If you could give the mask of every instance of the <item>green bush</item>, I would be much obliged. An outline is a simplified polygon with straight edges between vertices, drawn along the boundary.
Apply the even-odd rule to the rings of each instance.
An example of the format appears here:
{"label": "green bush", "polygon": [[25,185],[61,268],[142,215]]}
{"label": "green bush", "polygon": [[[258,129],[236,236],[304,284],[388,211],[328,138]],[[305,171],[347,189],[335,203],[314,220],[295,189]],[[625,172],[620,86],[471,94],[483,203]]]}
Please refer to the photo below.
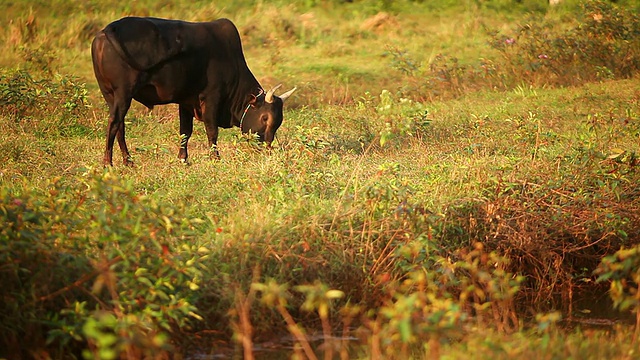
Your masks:
{"label": "green bush", "polygon": [[603,258],[599,266],[595,272],[598,276],[598,281],[602,282],[606,281],[610,282],[610,288],[609,293],[614,303],[614,306],[623,311],[630,310],[635,313],[636,319],[636,327],[634,337],[636,342],[640,333],[640,246],[636,245],[635,247],[627,248],[623,247],[614,254]]}
{"label": "green bush", "polygon": [[[421,100],[458,97],[469,92],[487,88],[500,89],[518,88],[524,84],[536,86],[565,86],[612,79],[630,78],[640,70],[640,18],[633,7],[615,5],[610,2],[594,0],[582,3],[577,11],[577,19],[567,26],[565,17],[551,16],[539,11],[533,13],[513,32],[497,31],[483,25],[489,36],[488,43],[492,49],[497,50],[497,58],[490,52],[483,54],[476,60],[461,61],[455,54],[439,53],[432,57],[428,63],[419,61],[407,50],[389,45],[384,54],[389,60],[389,65],[404,81],[399,91],[405,96]],[[486,3],[489,8],[496,6]]]}
{"label": "green bush", "polygon": [[590,81],[625,78],[633,76],[640,68],[640,18],[633,10],[604,1],[587,1],[581,7],[581,12],[574,25],[565,30],[558,24],[534,16],[525,25],[521,26],[516,35],[494,34],[491,45],[503,55],[504,69],[517,82],[522,80],[539,85],[549,84],[554,85],[572,85]]}
{"label": "green bush", "polygon": [[102,175],[90,174],[75,185],[65,185],[60,181],[53,181],[44,191],[28,195],[25,187],[16,190],[24,195],[17,196],[7,187],[2,187],[1,220],[4,225],[0,234],[0,257],[4,265],[0,270],[0,286],[4,287],[1,316],[4,336],[0,340],[9,357],[26,352],[22,338],[28,335],[34,343],[45,341],[56,345],[62,354],[81,347],[86,358],[116,358],[123,354],[136,357],[157,355],[171,349],[172,338],[188,327],[191,320],[201,318],[196,313],[194,294],[201,278],[201,262],[207,257],[208,249],[195,245],[192,239],[200,221],[183,217],[179,207],[162,206],[135,193],[131,184],[123,182],[107,171]]}
{"label": "green bush", "polygon": [[62,116],[64,120],[86,114],[86,109],[88,108],[87,91],[84,84],[80,83],[77,78],[70,76],[57,75],[50,77],[38,77],[26,70],[14,69],[0,75],[0,114],[7,116],[19,121],[25,118],[39,116],[43,113]]}
{"label": "green bush", "polygon": [[[79,225],[77,217],[66,217],[74,212],[74,206],[65,195],[56,190],[54,194],[27,195],[25,187],[22,194],[16,196],[4,182],[0,192],[0,221],[3,225],[0,229],[0,284],[2,288],[0,306],[0,356],[19,356],[44,338],[48,329],[45,319],[63,309],[68,302],[74,302],[87,296],[72,285],[77,275],[90,271],[91,267],[87,258],[74,250],[66,235]],[[66,288],[59,296],[52,297],[48,295]]]}

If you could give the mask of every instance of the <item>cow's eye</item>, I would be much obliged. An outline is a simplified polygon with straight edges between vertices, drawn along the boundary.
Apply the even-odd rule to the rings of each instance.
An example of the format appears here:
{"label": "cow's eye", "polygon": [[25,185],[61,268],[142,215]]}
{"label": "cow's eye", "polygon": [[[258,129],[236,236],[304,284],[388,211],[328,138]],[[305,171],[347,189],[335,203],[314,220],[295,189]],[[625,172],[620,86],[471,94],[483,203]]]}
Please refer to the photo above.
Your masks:
{"label": "cow's eye", "polygon": [[263,123],[267,123],[268,119],[268,115],[264,114],[262,114],[260,119]]}

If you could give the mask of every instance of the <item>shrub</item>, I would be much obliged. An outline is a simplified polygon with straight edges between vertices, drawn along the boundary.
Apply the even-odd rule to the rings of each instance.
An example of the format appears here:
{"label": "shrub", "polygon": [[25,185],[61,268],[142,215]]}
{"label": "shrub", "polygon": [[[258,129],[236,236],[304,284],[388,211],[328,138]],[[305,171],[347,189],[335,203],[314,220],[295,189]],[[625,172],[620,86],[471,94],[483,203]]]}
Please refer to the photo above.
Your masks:
{"label": "shrub", "polygon": [[487,54],[472,62],[459,60],[456,56],[444,53],[438,54],[428,63],[422,63],[414,58],[408,51],[390,45],[384,55],[390,59],[389,64],[403,79],[403,85],[399,90],[405,95],[419,100],[458,97],[468,92],[486,88],[505,89],[529,84],[537,86],[551,85],[562,86],[612,79],[630,78],[640,70],[640,18],[632,8],[620,6],[604,1],[588,1],[583,4],[574,24],[568,27],[564,24],[538,13],[533,15],[513,33],[508,33],[487,29],[490,47],[498,51],[499,59]]}
{"label": "shrub", "polygon": [[5,225],[0,233],[0,257],[4,265],[1,269],[0,286],[4,288],[1,314],[3,327],[2,347],[13,357],[26,349],[21,339],[28,334],[36,348],[46,339],[64,353],[74,348],[85,348],[83,356],[109,359],[125,354],[129,357],[155,356],[170,349],[172,339],[188,326],[191,319],[198,319],[192,292],[198,288],[201,271],[200,264],[209,251],[190,242],[199,220],[180,217],[180,207],[161,206],[136,194],[131,185],[107,172],[102,175],[92,174],[72,187],[54,180],[45,191],[27,195],[26,189],[17,189],[24,195],[16,196],[3,186],[0,214]]}
{"label": "shrub", "polygon": [[635,313],[636,319],[634,341],[637,341],[640,334],[640,245],[634,247],[628,248],[623,247],[614,254],[603,258],[599,266],[595,272],[598,276],[598,282],[610,281],[610,294],[615,306],[621,310],[630,310]]}
{"label": "shrub", "polygon": [[558,30],[558,24],[538,18],[533,18],[527,23],[519,28],[516,35],[510,36],[494,33],[491,45],[502,54],[505,65],[505,71],[514,79],[515,83],[524,80],[534,84],[571,85],[591,81],[619,78],[628,78],[634,75],[640,68],[640,17],[631,10],[603,1],[590,1],[582,4],[582,11],[573,27],[563,30]]}
{"label": "shrub", "polygon": [[[70,243],[65,240],[64,231],[75,227],[78,222],[77,218],[68,218],[64,216],[73,212],[73,205],[59,193],[55,196],[14,195],[4,182],[0,192],[0,220],[3,225],[0,230],[0,285],[3,290],[0,296],[0,350],[0,356],[19,356],[22,351],[26,357],[26,349],[35,349],[38,342],[42,342],[47,330],[43,323],[50,313],[57,313],[68,302],[87,297],[71,285],[76,275],[88,272],[91,268],[86,258],[69,248]],[[46,296],[69,285],[68,290],[56,297]]]}
{"label": "shrub", "polygon": [[87,91],[84,84],[79,82],[74,76],[55,75],[51,77],[39,77],[25,70],[15,69],[0,75],[0,114],[7,116],[18,121],[40,115],[44,113],[61,117],[63,122],[86,114],[88,108]]}

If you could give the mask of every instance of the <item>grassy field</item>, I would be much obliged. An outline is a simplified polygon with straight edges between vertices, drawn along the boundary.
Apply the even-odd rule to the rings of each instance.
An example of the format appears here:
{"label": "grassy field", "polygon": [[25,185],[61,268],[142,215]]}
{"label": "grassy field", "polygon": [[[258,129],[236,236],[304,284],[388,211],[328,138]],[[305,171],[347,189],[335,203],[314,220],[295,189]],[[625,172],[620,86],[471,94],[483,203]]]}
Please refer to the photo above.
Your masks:
{"label": "grassy field", "polygon": [[[0,73],[0,218],[0,287],[0,358],[161,358],[223,353],[238,358],[253,359],[254,345],[291,335],[293,346],[284,358],[459,358],[632,359],[639,355],[635,322],[640,295],[636,287],[640,280],[640,23],[638,2],[565,2],[554,8],[541,1],[274,1],[136,1],[125,4],[107,1],[0,2]],[[239,27],[248,64],[265,89],[280,83],[299,90],[285,103],[285,120],[271,151],[234,129],[220,131],[220,160],[212,160],[202,124],[195,124],[188,167],[180,164],[177,107],[169,104],[150,111],[136,103],[127,116],[127,136],[135,167],[124,167],[116,150],[113,168],[102,169],[107,110],[93,77],[89,47],[93,35],[110,22],[128,14],[204,21],[227,16]],[[583,325],[597,321],[609,325],[598,327]]]}

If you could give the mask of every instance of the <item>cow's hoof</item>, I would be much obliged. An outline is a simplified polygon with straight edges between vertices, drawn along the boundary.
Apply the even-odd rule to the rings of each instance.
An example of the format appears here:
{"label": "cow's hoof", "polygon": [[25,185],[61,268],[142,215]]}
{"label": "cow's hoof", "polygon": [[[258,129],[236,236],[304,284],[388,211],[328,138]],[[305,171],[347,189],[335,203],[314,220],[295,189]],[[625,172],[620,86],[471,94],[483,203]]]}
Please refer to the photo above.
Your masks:
{"label": "cow's hoof", "polygon": [[215,160],[220,160],[220,158],[221,158],[218,150],[217,149],[215,150],[210,151],[209,155],[210,159]]}
{"label": "cow's hoof", "polygon": [[190,164],[188,160],[183,158],[180,158],[179,160],[181,164],[186,165],[184,166],[189,166]]}

